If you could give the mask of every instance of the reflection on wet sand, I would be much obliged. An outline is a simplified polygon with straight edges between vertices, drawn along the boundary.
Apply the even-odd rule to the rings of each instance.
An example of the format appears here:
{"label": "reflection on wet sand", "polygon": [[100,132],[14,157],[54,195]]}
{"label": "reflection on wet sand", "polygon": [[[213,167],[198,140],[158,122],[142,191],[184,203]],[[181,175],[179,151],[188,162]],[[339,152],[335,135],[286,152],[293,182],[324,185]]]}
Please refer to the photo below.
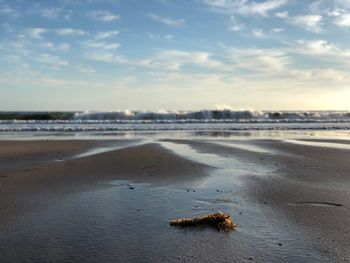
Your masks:
{"label": "reflection on wet sand", "polygon": [[[292,144],[282,140],[248,139],[207,138],[199,137],[195,139],[183,135],[180,139],[169,138],[169,134],[159,134],[155,137],[140,139],[79,142],[63,140],[55,141],[38,141],[25,142],[7,141],[0,142],[0,155],[3,161],[0,166],[0,257],[5,262],[59,261],[110,262],[249,262],[327,262],[331,259],[341,262],[349,256],[346,245],[349,215],[348,189],[330,181],[331,176],[344,184],[349,183],[347,175],[350,168],[344,160],[349,157],[350,152],[343,149],[336,149],[330,154],[326,148]],[[169,226],[170,219],[212,213],[217,211],[230,213],[237,226],[236,230],[229,234],[219,233],[214,229],[202,227],[180,230]],[[42,153],[55,152],[61,146],[60,153],[48,155]],[[59,157],[63,161],[54,162]]]}

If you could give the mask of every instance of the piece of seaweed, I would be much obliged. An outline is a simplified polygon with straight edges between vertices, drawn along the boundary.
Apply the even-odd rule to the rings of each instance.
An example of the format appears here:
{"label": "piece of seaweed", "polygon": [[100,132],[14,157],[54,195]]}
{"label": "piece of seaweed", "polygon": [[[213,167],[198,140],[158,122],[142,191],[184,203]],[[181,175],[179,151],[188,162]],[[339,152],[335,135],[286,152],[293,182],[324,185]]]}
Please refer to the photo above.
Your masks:
{"label": "piece of seaweed", "polygon": [[218,231],[222,231],[227,232],[235,228],[236,226],[233,221],[230,215],[227,213],[217,212],[219,213],[215,213],[197,217],[189,218],[183,218],[172,220],[170,223],[171,226],[177,226],[184,227],[191,226],[204,225],[208,225],[216,227]]}

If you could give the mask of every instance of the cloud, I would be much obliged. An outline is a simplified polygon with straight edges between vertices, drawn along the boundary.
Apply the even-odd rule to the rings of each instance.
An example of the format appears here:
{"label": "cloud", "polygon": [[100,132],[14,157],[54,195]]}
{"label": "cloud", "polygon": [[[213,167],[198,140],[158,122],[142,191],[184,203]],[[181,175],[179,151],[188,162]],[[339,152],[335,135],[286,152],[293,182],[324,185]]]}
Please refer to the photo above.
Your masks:
{"label": "cloud", "polygon": [[288,12],[280,12],[275,14],[276,17],[286,20],[289,23],[303,28],[307,30],[315,33],[319,33],[323,32],[324,21],[324,17],[322,15],[316,14],[304,15],[294,16],[290,16]]}
{"label": "cloud", "polygon": [[164,50],[148,58],[138,59],[131,59],[121,56],[117,56],[111,53],[102,52],[96,53],[90,53],[86,54],[86,58],[91,60],[114,63],[117,63],[135,67],[141,67],[158,69],[165,70],[180,70],[183,66],[190,65],[199,66],[197,67],[224,70],[228,70],[227,65],[226,65],[220,61],[213,59],[211,54],[204,52],[190,52],[178,50]]}
{"label": "cloud", "polygon": [[303,51],[303,53],[307,54],[322,55],[338,53],[340,51],[337,47],[325,40],[298,40],[296,46],[299,51]]}
{"label": "cloud", "polygon": [[117,15],[112,13],[108,11],[103,11],[99,10],[97,11],[92,11],[87,14],[89,18],[96,20],[96,21],[107,22],[112,22],[118,20],[120,20],[120,15]]}
{"label": "cloud", "polygon": [[184,19],[174,19],[166,17],[164,17],[154,14],[150,14],[149,17],[155,21],[159,22],[172,27],[179,27],[185,24],[186,20]]}
{"label": "cloud", "polygon": [[235,32],[239,31],[245,28],[245,25],[242,23],[238,21],[237,20],[235,16],[231,15],[230,18],[230,23],[229,30]]}
{"label": "cloud", "polygon": [[67,43],[61,43],[63,44],[59,44],[57,47],[58,50],[65,52],[70,50],[70,45]]}
{"label": "cloud", "polygon": [[291,52],[297,52],[307,56],[313,56],[317,58],[317,59],[321,59],[334,62],[337,64],[341,63],[344,64],[350,64],[350,50],[342,49],[331,43],[325,40],[300,40],[292,47]]}
{"label": "cloud", "polygon": [[48,64],[52,66],[58,67],[67,66],[69,65],[69,62],[66,60],[61,59],[60,57],[49,54],[41,54],[37,59],[37,61],[44,64]]}
{"label": "cloud", "polygon": [[247,71],[259,72],[275,74],[286,70],[289,65],[292,64],[292,60],[290,56],[285,52],[281,50],[273,49],[257,49],[259,48],[241,49],[232,48],[228,50],[231,59],[237,68],[243,69]]}
{"label": "cloud", "polygon": [[310,80],[312,81],[319,80],[324,81],[324,80],[338,83],[345,82],[349,82],[350,80],[350,74],[347,72],[342,71],[331,68],[326,68],[328,69],[317,69],[302,71],[293,71],[294,75],[306,81]]}
{"label": "cloud", "polygon": [[202,2],[211,8],[215,11],[220,13],[233,14],[237,14],[245,16],[252,15],[256,15],[260,16],[267,17],[269,12],[280,8],[288,3],[288,0],[270,0],[259,2],[252,1],[246,0],[202,0]]}
{"label": "cloud", "polygon": [[268,37],[265,33],[263,29],[261,28],[256,28],[252,30],[253,37],[254,36],[258,38],[264,38]]}
{"label": "cloud", "polygon": [[62,36],[75,35],[82,36],[87,34],[88,33],[84,31],[79,29],[67,28],[63,28],[54,30],[58,35]]}
{"label": "cloud", "polygon": [[100,42],[92,40],[89,40],[81,43],[82,46],[87,48],[98,49],[111,50],[116,49],[120,47],[120,44],[118,43],[112,43]]}
{"label": "cloud", "polygon": [[332,22],[336,25],[340,27],[346,27],[344,28],[350,27],[350,1],[348,0],[331,0],[333,1],[325,0],[318,0],[313,2],[312,2],[309,7],[311,13],[319,15],[323,17],[323,20],[332,20]]}
{"label": "cloud", "polygon": [[79,66],[79,68],[78,68],[80,72],[87,74],[95,74],[96,72],[96,70],[90,67],[86,66]]}
{"label": "cloud", "polygon": [[174,36],[170,34],[163,35],[151,33],[149,35],[150,39],[155,40],[173,40],[174,38]]}
{"label": "cloud", "polygon": [[30,37],[36,39],[41,39],[43,34],[47,32],[48,32],[48,30],[43,28],[31,28],[33,29],[29,29],[28,32]]}
{"label": "cloud", "polygon": [[0,7],[0,15],[9,16],[13,18],[15,18],[19,17],[20,14],[16,10],[11,7],[7,5],[3,5],[5,6]]}
{"label": "cloud", "polygon": [[277,12],[275,15],[276,17],[281,18],[288,18],[289,17],[289,13],[286,11],[282,12]]}
{"label": "cloud", "polygon": [[79,29],[67,28],[52,29],[42,28],[32,28],[27,30],[27,34],[28,34],[30,38],[37,39],[42,39],[44,34],[46,33],[53,32],[60,36],[67,36],[72,35],[79,36],[83,36],[88,34],[87,32]]}
{"label": "cloud", "polygon": [[334,23],[338,26],[341,27],[350,27],[350,13],[346,13],[348,14],[342,14],[340,15],[336,18]]}
{"label": "cloud", "polygon": [[303,16],[299,16],[291,17],[290,20],[291,23],[302,27],[308,30],[309,31],[316,33],[319,33],[323,31],[323,24],[324,26],[323,17],[320,15],[301,15]]}
{"label": "cloud", "polygon": [[95,38],[100,40],[108,38],[115,36],[119,34],[119,31],[100,31],[102,32],[97,32]]}
{"label": "cloud", "polygon": [[44,43],[40,43],[39,46],[43,48],[52,49],[54,48],[54,44],[51,42],[42,42]]}
{"label": "cloud", "polygon": [[221,68],[224,66],[222,62],[212,59],[210,54],[206,52],[190,52],[178,50],[166,50],[160,52],[147,62],[146,65],[147,66],[159,68],[167,68],[173,70],[179,70],[182,66],[187,65],[195,65],[206,68]]}
{"label": "cloud", "polygon": [[111,53],[101,52],[89,52],[85,54],[85,58],[91,60],[101,62],[115,63],[119,61],[118,57]]}
{"label": "cloud", "polygon": [[43,43],[38,43],[36,44],[42,48],[48,49],[54,51],[59,51],[66,52],[70,50],[70,45],[68,43],[64,43],[56,45],[54,43],[50,42],[41,42]]}
{"label": "cloud", "polygon": [[338,61],[334,64],[339,65],[339,59],[342,59],[344,63],[349,63],[350,52],[345,52],[328,42],[319,40],[319,41],[300,42],[300,44],[289,49],[261,49],[257,48],[243,49],[231,48],[227,50],[233,63],[232,68],[241,70],[240,76],[244,79],[249,80],[247,77],[261,80],[263,84],[266,78],[276,80],[293,82],[299,85],[305,85],[306,82],[321,86],[325,86],[325,82],[341,84],[350,81],[350,73],[331,67],[325,68],[314,68],[312,67],[300,69],[294,60],[292,55],[297,53],[318,58],[328,59],[333,62]]}
{"label": "cloud", "polygon": [[271,31],[271,32],[276,33],[280,33],[286,30],[283,28],[273,28]]}
{"label": "cloud", "polygon": [[[113,30],[115,31],[101,31],[94,33],[90,33],[80,30],[79,30],[67,28],[66,29],[62,29],[56,30],[57,34],[65,36],[66,35],[77,35],[81,36],[86,35],[90,36],[91,38],[85,41],[79,42],[80,45],[84,48],[100,50],[112,50],[116,49],[120,47],[120,44],[116,42],[107,42],[108,39],[119,34],[119,31]],[[65,49],[62,45],[61,50]]]}

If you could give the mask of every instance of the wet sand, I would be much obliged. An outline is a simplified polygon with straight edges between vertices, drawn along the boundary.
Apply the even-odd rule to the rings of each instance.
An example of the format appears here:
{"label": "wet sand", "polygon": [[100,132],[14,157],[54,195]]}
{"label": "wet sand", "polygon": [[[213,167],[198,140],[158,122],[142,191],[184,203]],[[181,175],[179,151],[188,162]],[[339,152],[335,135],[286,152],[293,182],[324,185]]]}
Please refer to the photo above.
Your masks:
{"label": "wet sand", "polygon": [[[347,262],[350,257],[349,243],[350,221],[350,151],[346,149],[328,148],[297,144],[278,140],[158,140],[150,142],[129,140],[111,141],[0,141],[0,262],[60,262],[64,261],[105,262],[275,262]],[[237,229],[228,234],[219,233],[210,228],[174,229],[169,226],[170,219],[191,216],[220,210],[230,213],[237,225]]]}
{"label": "wet sand", "polygon": [[254,163],[270,168],[270,172],[255,176],[246,176],[244,180],[249,184],[249,193],[254,200],[256,198],[287,219],[289,223],[294,224],[307,234],[305,238],[310,240],[321,252],[327,255],[336,262],[350,262],[350,250],[348,246],[350,240],[350,150],[327,147],[322,147],[323,142],[349,145],[350,141],[342,140],[308,140],[304,141],[321,142],[320,146],[303,145],[274,140],[255,140],[247,143],[271,152],[268,154],[250,151],[248,146],[246,151],[234,144],[227,143],[223,144],[203,142],[190,142],[192,146],[198,150],[206,152],[214,152],[219,155],[228,156],[239,159],[243,162]]}
{"label": "wet sand", "polygon": [[[0,218],[10,218],[13,209],[17,214],[28,208],[31,196],[40,196],[44,198],[48,195],[56,194],[58,196],[77,191],[92,190],[101,186],[105,182],[116,180],[131,180],[135,182],[151,182],[156,185],[167,183],[180,183],[184,180],[193,180],[209,174],[211,167],[185,159],[154,143],[128,147],[128,142],[124,141],[115,142],[107,141],[33,141],[31,142],[0,142],[0,156],[3,165],[0,166],[0,210],[2,214]],[[93,147],[105,147],[109,144],[111,149],[119,145],[119,150],[112,150],[80,158],[75,158],[81,153],[89,153]],[[36,206],[35,201],[30,207]]]}

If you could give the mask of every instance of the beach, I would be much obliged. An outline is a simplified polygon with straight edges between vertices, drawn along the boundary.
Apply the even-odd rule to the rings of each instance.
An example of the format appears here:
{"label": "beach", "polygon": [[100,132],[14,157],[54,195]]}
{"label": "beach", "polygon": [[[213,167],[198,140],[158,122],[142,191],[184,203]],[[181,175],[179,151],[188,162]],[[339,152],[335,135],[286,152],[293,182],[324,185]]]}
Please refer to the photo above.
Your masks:
{"label": "beach", "polygon": [[[138,136],[134,138],[64,139],[60,138],[8,140],[0,140],[0,262],[228,262],[349,262],[350,224],[350,153],[349,140],[332,136],[319,137],[287,135],[280,137],[274,135],[265,137],[257,136],[173,136],[165,133],[158,136]],[[222,233],[211,227],[176,228],[169,225],[172,219],[206,214],[219,211],[228,212],[238,227],[229,233]]]}
{"label": "beach", "polygon": [[99,0],[0,0],[0,263],[213,263],[350,263],[350,41],[350,0],[193,0]]}

